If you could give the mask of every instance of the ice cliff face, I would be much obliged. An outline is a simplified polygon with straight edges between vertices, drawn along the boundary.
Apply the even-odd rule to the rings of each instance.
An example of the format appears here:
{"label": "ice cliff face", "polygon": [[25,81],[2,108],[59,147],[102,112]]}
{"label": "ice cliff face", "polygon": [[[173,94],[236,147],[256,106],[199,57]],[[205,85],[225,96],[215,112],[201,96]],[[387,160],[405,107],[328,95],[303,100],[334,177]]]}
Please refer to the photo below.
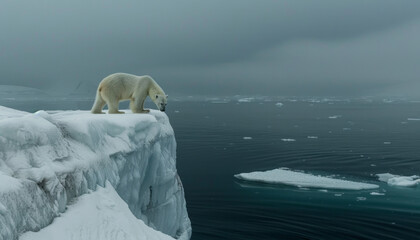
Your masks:
{"label": "ice cliff face", "polygon": [[50,112],[40,111],[33,114],[0,107],[0,239],[17,239],[20,234],[27,231],[36,231],[46,226],[65,209],[69,202],[90,190],[96,190],[97,185],[104,186],[107,180],[126,203],[133,214],[151,227],[178,239],[189,239],[191,232],[190,222],[187,214],[183,188],[176,169],[176,143],[173,130],[166,115],[153,109],[150,114],[94,115],[84,111],[62,111]]}

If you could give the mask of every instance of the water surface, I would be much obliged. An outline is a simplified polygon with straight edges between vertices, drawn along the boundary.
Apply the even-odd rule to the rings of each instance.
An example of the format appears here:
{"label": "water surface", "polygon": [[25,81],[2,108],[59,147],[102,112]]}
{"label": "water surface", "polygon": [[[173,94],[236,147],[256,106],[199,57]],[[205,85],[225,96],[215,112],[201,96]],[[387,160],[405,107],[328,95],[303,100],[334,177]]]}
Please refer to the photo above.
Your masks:
{"label": "water surface", "polygon": [[[378,181],[374,174],[386,172],[403,175],[420,175],[420,120],[420,103],[405,101],[388,102],[378,101],[293,101],[285,99],[282,107],[276,106],[277,102],[264,100],[247,102],[229,101],[169,101],[167,112],[177,137],[177,165],[185,190],[188,210],[193,229],[193,240],[222,239],[386,239],[420,239],[420,188],[395,188]],[[315,174],[378,184],[380,188],[376,190],[356,191],[337,191],[318,189],[301,189],[294,187],[255,184],[236,180],[233,175],[238,173],[272,169],[286,167]],[[2,100],[1,105],[28,111],[62,109],[91,109],[92,99],[78,100],[55,101],[22,101]],[[381,194],[372,196],[372,191]]]}

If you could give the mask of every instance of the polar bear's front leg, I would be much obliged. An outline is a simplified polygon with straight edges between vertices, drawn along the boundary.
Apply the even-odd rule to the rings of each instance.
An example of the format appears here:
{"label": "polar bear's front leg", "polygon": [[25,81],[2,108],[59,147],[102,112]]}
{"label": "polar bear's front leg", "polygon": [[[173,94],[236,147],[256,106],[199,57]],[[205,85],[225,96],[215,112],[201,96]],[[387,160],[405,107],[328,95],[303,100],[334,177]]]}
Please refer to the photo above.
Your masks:
{"label": "polar bear's front leg", "polygon": [[145,98],[141,99],[140,98],[136,99],[135,100],[134,98],[130,100],[130,109],[131,109],[133,113],[148,113],[151,111],[149,110],[145,110],[144,108],[144,104]]}

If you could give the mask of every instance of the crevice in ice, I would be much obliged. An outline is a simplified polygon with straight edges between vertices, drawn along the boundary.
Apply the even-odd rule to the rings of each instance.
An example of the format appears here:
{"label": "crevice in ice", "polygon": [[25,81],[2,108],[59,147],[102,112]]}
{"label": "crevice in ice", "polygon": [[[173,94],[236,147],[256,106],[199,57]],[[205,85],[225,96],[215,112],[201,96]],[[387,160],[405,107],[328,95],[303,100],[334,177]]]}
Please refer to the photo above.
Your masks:
{"label": "crevice in ice", "polygon": [[151,206],[152,202],[152,198],[153,192],[152,186],[150,186],[149,189],[149,202],[147,206],[147,210],[151,209],[152,207]]}

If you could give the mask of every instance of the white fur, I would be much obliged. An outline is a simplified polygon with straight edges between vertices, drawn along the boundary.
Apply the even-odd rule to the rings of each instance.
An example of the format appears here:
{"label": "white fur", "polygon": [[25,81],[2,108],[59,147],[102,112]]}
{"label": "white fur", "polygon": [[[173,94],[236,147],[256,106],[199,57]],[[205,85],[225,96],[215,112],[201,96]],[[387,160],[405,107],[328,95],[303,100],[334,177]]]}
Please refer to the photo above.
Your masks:
{"label": "white fur", "polygon": [[148,95],[156,105],[160,111],[164,111],[167,103],[167,96],[159,85],[149,76],[139,76],[123,73],[114,73],[104,78],[100,83],[98,87],[95,102],[91,110],[92,113],[103,113],[102,110],[106,103],[108,106],[108,113],[125,113],[118,110],[119,102],[123,100],[130,100],[130,108],[133,113],[146,113],[150,111],[144,109],[144,101]]}

